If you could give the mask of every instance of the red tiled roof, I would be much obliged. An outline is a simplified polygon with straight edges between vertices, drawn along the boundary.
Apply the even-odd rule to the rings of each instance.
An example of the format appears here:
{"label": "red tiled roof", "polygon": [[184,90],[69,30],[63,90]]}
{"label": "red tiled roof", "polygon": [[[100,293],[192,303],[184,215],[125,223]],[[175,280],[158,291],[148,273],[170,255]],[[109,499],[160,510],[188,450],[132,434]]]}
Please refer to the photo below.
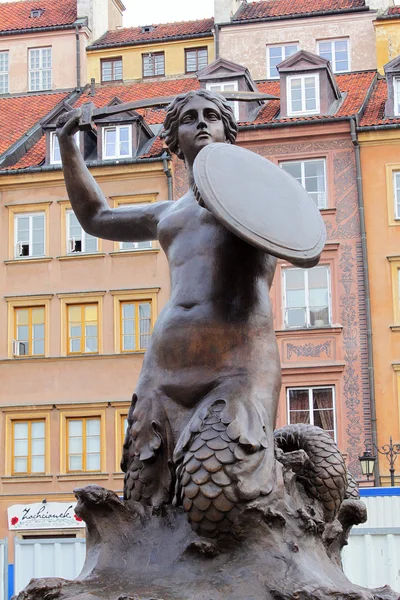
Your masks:
{"label": "red tiled roof", "polygon": [[397,15],[399,15],[400,17],[400,5],[395,5],[397,6],[392,6],[388,8],[387,14],[392,16]]}
{"label": "red tiled roof", "polygon": [[39,94],[35,95],[31,94],[14,97],[0,97],[0,154],[4,153],[6,150],[61,102],[69,96],[67,92],[59,93]]}
{"label": "red tiled roof", "polygon": [[386,79],[379,79],[369,100],[363,117],[360,122],[360,127],[365,127],[370,126],[381,125],[400,124],[400,117],[392,119],[384,119],[385,111],[385,105],[387,98],[387,83]]}
{"label": "red tiled roof", "polygon": [[154,29],[148,32],[143,32],[142,27],[135,27],[116,30],[110,30],[92,44],[89,48],[95,48],[107,46],[137,44],[174,38],[188,37],[193,38],[201,34],[207,34],[212,35],[211,31],[214,24],[214,18],[200,20],[151,25]]}
{"label": "red tiled roof", "polygon": [[[121,84],[112,86],[106,85],[97,87],[95,95],[90,97],[90,89],[80,97],[74,106],[79,106],[88,101],[92,101],[96,107],[106,106],[116,97],[125,102],[160,96],[171,96],[200,88],[197,78],[178,79],[128,84]],[[362,72],[336,75],[338,87],[345,97],[336,114],[330,117],[346,117],[354,115],[359,112],[375,76],[375,71],[366,71]],[[272,123],[282,123],[318,121],[325,117],[321,115],[279,119],[279,100],[270,100],[259,113],[252,124],[259,125],[266,125]],[[45,156],[45,148],[44,141],[42,138],[12,169],[40,165]],[[150,125],[163,123],[165,116],[165,109],[152,108],[138,111],[144,116],[146,122]],[[280,81],[264,81],[258,83],[259,91],[278,96],[280,91]],[[142,158],[159,156],[163,150],[163,142],[157,137],[152,146]],[[1,103],[0,99],[0,116],[1,114]]]}
{"label": "red tiled roof", "polygon": [[286,16],[311,14],[323,12],[328,13],[345,11],[351,9],[368,9],[365,4],[365,0],[267,0],[244,4],[237,12],[234,16],[233,22],[238,21],[257,19],[263,20]]}
{"label": "red tiled roof", "polygon": [[[58,26],[65,25],[72,25],[77,18],[77,0],[29,0],[25,1],[9,2],[0,4],[0,32],[13,31],[18,31],[27,29]],[[42,9],[43,13],[39,16],[34,18],[30,16],[33,9]]]}

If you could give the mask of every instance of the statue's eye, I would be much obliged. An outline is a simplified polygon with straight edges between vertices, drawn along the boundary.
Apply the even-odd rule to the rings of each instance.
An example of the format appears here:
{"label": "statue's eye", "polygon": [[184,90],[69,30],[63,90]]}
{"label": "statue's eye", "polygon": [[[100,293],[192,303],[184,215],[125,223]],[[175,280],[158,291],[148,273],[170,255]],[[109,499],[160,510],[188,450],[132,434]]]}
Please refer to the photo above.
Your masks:
{"label": "statue's eye", "polygon": [[219,120],[219,115],[217,113],[213,112],[209,112],[207,115],[208,120],[213,121]]}
{"label": "statue's eye", "polygon": [[185,124],[193,121],[193,115],[189,114],[187,114],[182,118],[181,123]]}

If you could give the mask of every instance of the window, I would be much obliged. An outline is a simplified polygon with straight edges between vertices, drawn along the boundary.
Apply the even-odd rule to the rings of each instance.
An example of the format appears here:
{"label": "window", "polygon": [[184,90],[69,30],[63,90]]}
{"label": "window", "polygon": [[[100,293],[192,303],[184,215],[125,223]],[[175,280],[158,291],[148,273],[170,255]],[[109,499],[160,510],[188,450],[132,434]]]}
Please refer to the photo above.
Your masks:
{"label": "window", "polygon": [[319,75],[300,75],[287,77],[288,116],[294,116],[302,114],[315,114],[319,113]]}
{"label": "window", "polygon": [[330,291],[330,271],[328,266],[318,266],[310,269],[288,268],[283,270],[283,283],[284,297],[283,301],[284,315],[284,323],[286,328],[321,327],[330,326],[331,320]]}
{"label": "window", "polygon": [[[220,92],[237,91],[238,89],[238,81],[233,81],[233,82],[210,84],[206,84],[206,89],[210,91],[218,93]],[[234,113],[236,120],[240,119],[239,118],[239,103],[235,101],[229,101],[228,103],[231,107]]]}
{"label": "window", "polygon": [[73,210],[67,210],[66,214],[67,230],[66,234],[67,236],[67,254],[80,253],[94,253],[98,251],[98,239],[85,232],[81,226]]}
{"label": "window", "polygon": [[393,183],[394,197],[395,219],[400,219],[400,171],[394,171],[393,174]]}
{"label": "window", "polygon": [[[140,242],[119,242],[119,249],[124,251],[145,250],[152,249],[153,246],[152,241],[144,241]],[[129,207],[135,207],[140,206],[145,204],[137,203],[133,203],[131,204],[127,203],[123,203],[124,208]]]}
{"label": "window", "polygon": [[19,307],[14,309],[14,323],[13,352],[13,356],[43,356],[45,353],[45,306],[34,306],[32,307]]}
{"label": "window", "polygon": [[396,77],[393,79],[394,89],[394,115],[396,116],[400,116],[400,77]]}
{"label": "window", "polygon": [[120,326],[120,342],[121,352],[144,351],[147,347],[150,339],[152,326],[151,319],[151,301],[125,301],[120,303],[120,308],[121,312],[120,317],[121,321]]}
{"label": "window", "polygon": [[29,91],[49,90],[52,86],[52,52],[51,48],[37,48],[29,50]]}
{"label": "window", "polygon": [[99,416],[94,418],[67,418],[67,472],[97,472],[101,470],[101,420]]}
{"label": "window", "polygon": [[98,305],[95,303],[91,304],[71,304],[67,306],[68,334],[68,354],[89,354],[98,353]]}
{"label": "window", "polygon": [[122,56],[117,58],[105,59],[101,59],[101,79],[102,83],[113,81],[123,81],[123,77]]}
{"label": "window", "polygon": [[267,46],[267,78],[272,79],[279,78],[279,73],[277,69],[277,65],[290,56],[298,52],[299,48],[298,44],[286,44],[288,45],[271,46]]}
{"label": "window", "polygon": [[291,175],[303,186],[314,201],[317,207],[320,209],[326,208],[327,204],[326,183],[326,164],[324,159],[296,161],[281,162],[281,167]]}
{"label": "window", "polygon": [[[50,132],[50,164],[62,164],[59,144],[59,140],[55,132]],[[74,134],[74,138],[77,145],[79,148],[79,132]]]}
{"label": "window", "polygon": [[132,125],[122,126],[107,127],[103,129],[103,159],[110,159],[132,157]]}
{"label": "window", "polygon": [[9,93],[9,51],[2,51],[0,54],[0,94],[5,94]]}
{"label": "window", "polygon": [[349,45],[349,39],[339,39],[337,40],[326,40],[318,42],[318,54],[323,58],[330,61],[332,69],[335,73],[346,72],[350,70]]}
{"label": "window", "polygon": [[323,429],[330,434],[333,439],[336,439],[334,387],[332,386],[322,387],[287,388],[288,418],[289,424],[303,423],[317,426]]}
{"label": "window", "polygon": [[164,52],[159,52],[155,53],[148,53],[142,55],[142,67],[143,77],[150,77],[161,76],[165,75],[165,56]]}
{"label": "window", "polygon": [[31,213],[15,214],[15,233],[14,237],[15,241],[15,258],[28,257],[39,257],[45,255],[45,213]]}
{"label": "window", "polygon": [[196,72],[204,68],[208,65],[208,50],[206,46],[205,48],[201,48],[185,49],[185,65],[186,73],[191,73]]}
{"label": "window", "polygon": [[20,475],[45,474],[45,420],[16,420],[12,422],[12,475]]}

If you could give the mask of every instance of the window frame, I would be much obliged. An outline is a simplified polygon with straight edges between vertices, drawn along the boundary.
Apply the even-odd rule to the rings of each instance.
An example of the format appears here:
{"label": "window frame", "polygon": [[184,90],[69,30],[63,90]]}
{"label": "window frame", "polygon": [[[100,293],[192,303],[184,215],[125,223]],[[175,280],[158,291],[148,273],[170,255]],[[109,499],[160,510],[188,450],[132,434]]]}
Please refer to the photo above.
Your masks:
{"label": "window frame", "polygon": [[[54,159],[55,144],[55,140],[58,140],[55,130],[50,132],[49,155],[49,163],[53,165],[62,165],[62,163],[61,156],[59,161]],[[80,150],[80,139],[79,132],[76,132],[73,136],[78,147]]]}
{"label": "window frame", "polygon": [[[108,125],[102,127],[102,160],[107,161],[107,160],[124,159],[132,158],[133,154],[132,140],[133,134],[132,128],[132,124],[116,125]],[[120,148],[120,132],[122,128],[127,128],[129,133],[129,137],[128,141],[129,147],[129,155],[122,155],[118,153],[112,156],[106,156],[106,132],[112,129],[116,129],[116,140],[115,149]]]}
{"label": "window frame", "polygon": [[[17,410],[13,409],[12,412],[6,412],[5,417],[5,476],[22,479],[42,478],[51,475],[51,465],[50,460],[51,456],[50,449],[50,413],[51,407],[45,406],[40,411],[30,410],[28,413],[25,406],[23,410]],[[35,421],[45,421],[45,457],[44,459],[45,471],[40,473],[24,474],[13,474],[14,468],[13,423],[18,422]]]}
{"label": "window frame", "polygon": [[[328,324],[320,326],[311,325],[309,297],[308,278],[310,269],[301,269],[301,267],[285,267],[281,269],[282,277],[282,321],[284,329],[288,331],[294,331],[324,328],[324,329],[332,327],[333,320],[332,315],[332,292],[331,269],[331,264],[319,264],[311,269],[326,269],[327,275],[328,308]],[[297,307],[300,308],[305,308],[305,324],[301,326],[288,326],[287,315],[288,310],[287,303],[286,272],[295,270],[303,270],[304,278],[303,277],[306,307]]]}
{"label": "window frame", "polygon": [[393,190],[394,212],[394,221],[400,221],[400,170],[393,170]]}
{"label": "window frame", "polygon": [[[50,324],[49,320],[50,302],[54,294],[46,294],[48,295],[24,296],[5,297],[8,305],[8,358],[20,360],[24,359],[40,359],[49,356],[50,352]],[[16,320],[16,309],[36,308],[39,307],[44,307],[44,332],[45,336],[44,341],[44,355],[27,355],[15,356],[13,353],[13,344]]]}
{"label": "window frame", "polygon": [[400,76],[394,76],[393,79],[393,104],[394,116],[400,116]]}
{"label": "window frame", "polygon": [[[61,356],[71,356],[80,358],[97,356],[103,354],[103,298],[106,291],[99,291],[95,292],[67,293],[56,294],[60,300],[61,318]],[[69,323],[68,316],[68,307],[72,305],[88,305],[90,304],[97,304],[98,349],[97,352],[85,352],[73,353],[69,352],[69,334],[68,327]]]}
{"label": "window frame", "polygon": [[[282,44],[270,44],[266,45],[266,52],[267,74],[267,79],[276,80],[280,78],[279,71],[276,76],[271,76],[270,51],[273,48],[282,48],[282,55],[283,57],[281,62],[285,60],[294,54],[299,51],[300,47],[299,42],[286,43]],[[296,52],[287,56],[286,55],[286,48],[292,46],[296,46],[297,48]]]}
{"label": "window frame", "polygon": [[[28,92],[34,92],[52,90],[53,86],[53,79],[52,77],[53,65],[52,46],[41,46],[37,47],[28,48]],[[39,51],[39,62],[41,66],[36,69],[31,69],[31,52],[36,52],[34,51]],[[50,50],[50,61],[51,65],[50,68],[43,68],[43,50]],[[31,81],[31,72],[39,72],[39,87],[34,89],[32,88]],[[49,71],[50,71],[50,83],[48,88],[43,85],[43,73]]]}
{"label": "window frame", "polygon": [[[305,386],[286,386],[286,400],[287,422],[290,426],[291,422],[290,417],[291,413],[296,411],[290,411],[290,401],[289,394],[290,390],[308,390],[309,400],[309,406],[310,424],[314,425],[313,397],[312,394],[313,391],[319,389],[326,389],[328,388],[332,390],[333,423],[334,425],[334,441],[337,442],[337,435],[338,431],[337,422],[336,397],[336,392],[335,385],[329,384],[325,385]],[[323,430],[328,432],[330,430]]]}
{"label": "window frame", "polygon": [[150,302],[151,306],[151,334],[152,334],[157,315],[157,298],[160,288],[147,288],[149,289],[134,290],[110,290],[114,298],[114,352],[117,354],[139,354],[141,355],[145,353],[145,349],[126,351],[122,350],[122,346],[121,342],[122,338],[122,320],[121,316],[122,312],[122,304],[129,302]]}
{"label": "window frame", "polygon": [[[12,434],[11,432],[12,440],[12,467],[11,476],[40,476],[46,474],[46,423],[45,419],[14,419],[11,424]],[[15,425],[18,423],[28,424],[28,455],[26,456],[28,469],[24,472],[19,472],[15,471],[15,461],[16,457],[15,452]],[[44,470],[32,472],[32,460],[33,456],[32,449],[32,444],[33,440],[32,435],[32,423],[43,423],[44,427],[44,449],[43,462]]]}
{"label": "window frame", "polygon": [[9,50],[4,50],[0,51],[0,56],[5,54],[6,58],[6,65],[7,69],[5,70],[0,70],[0,79],[4,77],[4,81],[6,82],[4,85],[5,91],[1,91],[1,84],[0,87],[0,95],[5,95],[10,93],[9,83],[9,78],[10,58],[10,54]]}
{"label": "window frame", "polygon": [[58,203],[61,207],[61,232],[65,232],[61,237],[61,246],[60,250],[61,254],[58,258],[60,260],[72,260],[79,259],[103,257],[105,256],[102,250],[102,239],[97,237],[97,252],[95,253],[78,252],[68,253],[68,219],[67,215],[68,211],[73,210],[69,200],[59,200]]}
{"label": "window frame", "polygon": [[[185,48],[185,74],[191,74],[196,73],[206,67],[209,63],[209,59],[208,46],[204,46],[200,47],[197,47]],[[196,69],[194,70],[188,70],[188,53],[191,52],[195,52],[196,54]],[[198,53],[202,51],[206,51],[207,55],[206,61],[207,59],[207,61],[205,66],[200,68],[199,65],[199,58]]]}
{"label": "window frame", "polygon": [[[39,305],[34,306],[20,307],[14,307],[14,322],[13,345],[14,347],[14,341],[16,344],[24,342],[22,340],[18,340],[18,336],[17,329],[18,325],[17,316],[19,311],[28,310],[28,335],[29,339],[27,341],[29,345],[30,352],[21,355],[13,353],[14,358],[25,357],[43,357],[45,356],[46,324],[46,309],[45,305]],[[43,309],[43,327],[44,331],[43,344],[43,353],[37,354],[33,354],[33,333],[32,310]]]}
{"label": "window frame", "polygon": [[125,419],[127,419],[130,407],[130,403],[126,402],[116,402],[111,405],[116,409],[115,412],[115,474],[121,474],[122,472],[120,464],[121,460],[123,443],[124,443],[125,433],[123,424]]}
{"label": "window frame", "polygon": [[[212,92],[215,91],[218,93],[220,91],[226,91],[224,86],[231,86],[233,83],[234,89],[229,91],[238,91],[238,80],[232,80],[234,81],[218,82],[210,82],[206,84],[206,89]],[[233,105],[233,110],[236,121],[239,121],[240,112],[239,105],[239,101],[231,101]],[[212,87],[220,87],[220,90],[213,90]]]}
{"label": "window frame", "polygon": [[[17,245],[20,244],[25,245],[21,242],[15,242],[14,255],[14,260],[24,260],[38,258],[44,258],[46,255],[46,216],[45,211],[35,211],[31,212],[26,212],[22,214],[16,214],[14,218],[14,239],[17,240],[18,236],[18,221],[23,218],[29,218],[29,224],[28,233],[29,237],[28,242],[28,254],[26,255],[21,254],[17,256]],[[34,231],[33,226],[33,216],[43,215],[44,220],[43,235],[44,236],[43,243],[43,254],[32,254],[33,250],[33,235]]]}
{"label": "window frame", "polygon": [[[158,193],[149,193],[145,194],[132,195],[120,196],[115,196],[111,198],[115,209],[121,207],[128,205],[143,204],[148,204],[156,202],[157,200]],[[137,254],[140,253],[153,252],[154,250],[158,250],[156,241],[152,239],[150,248],[122,248],[123,242],[114,242],[114,250],[113,255],[119,254],[120,255],[131,253]]]}
{"label": "window frame", "polygon": [[[101,83],[104,84],[115,82],[123,82],[123,55],[117,57],[103,58],[100,59],[100,67]],[[111,63],[112,79],[103,79],[103,63]],[[121,78],[115,78],[115,63],[119,62],[121,63]]]}
{"label": "window frame", "polygon": [[[149,51],[151,52],[142,53],[142,78],[144,79],[160,77],[164,77],[165,76],[166,68],[166,61],[165,52],[163,51],[153,52]],[[163,61],[163,73],[156,74],[155,71],[156,71],[155,66],[155,62],[153,59],[153,74],[149,75],[145,75],[145,57],[148,57],[150,55],[152,59],[153,57],[162,55],[164,60]]]}
{"label": "window frame", "polygon": [[66,335],[67,341],[67,356],[74,356],[99,354],[98,349],[95,351],[90,351],[82,350],[78,352],[70,350],[70,343],[72,339],[77,339],[71,337],[69,331],[70,320],[69,319],[69,312],[70,308],[74,307],[75,308],[79,307],[81,310],[81,327],[80,344],[81,348],[86,346],[85,345],[87,337],[85,334],[85,329],[88,323],[85,319],[84,314],[86,307],[96,307],[96,323],[97,337],[96,335],[97,349],[99,346],[99,325],[98,304],[95,302],[83,302],[81,303],[67,304],[67,331]]}
{"label": "window frame", "polygon": [[307,158],[288,160],[280,161],[279,166],[285,170],[284,167],[285,164],[294,163],[300,163],[301,167],[301,184],[304,189],[310,194],[305,186],[305,163],[318,162],[323,162],[324,172],[324,195],[325,201],[324,206],[320,206],[316,205],[319,210],[323,210],[328,208],[328,196],[327,173],[327,160],[325,156],[320,158],[316,157],[314,158]]}
{"label": "window frame", "polygon": [[[69,243],[75,238],[69,237],[70,233],[70,225],[71,227],[70,219],[70,215],[75,214],[72,208],[65,208],[65,217],[66,227],[65,231],[66,239],[66,256],[85,255],[98,254],[99,250],[99,238],[86,233],[80,224],[79,225],[81,232],[81,251],[71,251],[69,248]],[[87,236],[96,240],[96,250],[86,251]]]}
{"label": "window frame", "polygon": [[[149,335],[150,339],[153,330],[154,324],[152,317],[152,303],[150,298],[148,299],[144,298],[140,300],[120,300],[120,350],[121,354],[129,354],[141,352],[145,352],[147,348],[140,347],[140,333],[138,325],[140,321],[139,308],[141,304],[150,304],[150,333]],[[128,304],[134,306],[134,313],[135,331],[133,335],[134,339],[134,348],[131,350],[124,349],[124,340],[123,325],[124,321],[123,314],[123,307]]]}
{"label": "window frame", "polygon": [[[101,448],[102,444],[101,431],[101,417],[91,416],[87,417],[75,416],[66,418],[66,474],[99,473],[101,472]],[[69,460],[70,456],[69,449],[69,423],[73,421],[82,421],[82,454],[81,452],[82,460],[82,469],[78,470],[69,468]],[[99,436],[99,469],[94,470],[86,469],[87,457],[88,453],[86,439],[87,441],[87,428],[86,426],[88,421],[95,421],[93,420],[99,421],[99,427],[100,431]]]}
{"label": "window frame", "polygon": [[[351,60],[350,41],[350,37],[344,37],[340,38],[336,38],[324,39],[317,40],[317,46],[316,51],[317,55],[323,58],[320,53],[320,44],[329,43],[331,44],[331,51],[332,59],[330,62],[334,73],[337,74],[347,73],[351,72]],[[337,70],[336,65],[336,57],[334,47],[335,42],[344,42],[345,40],[347,47],[347,56],[348,70]]]}
{"label": "window frame", "polygon": [[[320,114],[320,79],[318,73],[313,73],[309,74],[300,74],[287,76],[286,81],[287,103],[287,117],[295,117],[299,116]],[[315,82],[316,104],[316,108],[312,110],[306,110],[305,105],[305,78],[313,78]],[[296,79],[300,79],[301,83],[301,89],[302,97],[301,95],[302,107],[300,111],[292,111],[292,93],[291,82]]]}
{"label": "window frame", "polygon": [[[106,432],[106,412],[104,404],[98,403],[89,407],[77,406],[66,409],[58,406],[60,410],[60,473],[68,476],[72,478],[78,478],[90,476],[97,476],[106,472],[107,459],[106,452],[107,443]],[[68,471],[68,457],[67,453],[68,445],[68,419],[81,419],[84,418],[100,418],[100,471]]]}

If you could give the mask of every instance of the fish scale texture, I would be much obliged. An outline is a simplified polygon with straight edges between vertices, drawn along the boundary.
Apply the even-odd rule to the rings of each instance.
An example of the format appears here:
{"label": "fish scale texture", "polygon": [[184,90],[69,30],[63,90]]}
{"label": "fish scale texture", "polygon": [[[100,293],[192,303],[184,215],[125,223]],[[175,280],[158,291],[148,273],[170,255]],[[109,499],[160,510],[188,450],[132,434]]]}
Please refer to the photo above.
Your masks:
{"label": "fish scale texture", "polygon": [[223,409],[223,404],[213,406],[204,421],[200,432],[192,436],[188,450],[177,468],[177,478],[175,498],[175,503],[183,505],[193,529],[200,535],[211,537],[230,531],[232,524],[240,511],[240,505],[235,484],[232,479],[231,468],[242,456],[243,450],[239,445],[238,441],[230,438],[227,432],[228,424],[222,422],[220,414]]}
{"label": "fish scale texture", "polygon": [[327,521],[332,521],[335,517],[343,500],[345,499],[348,487],[348,472],[343,457],[331,436],[319,427],[305,424],[295,424],[286,426],[274,432],[275,439],[279,448],[286,452],[302,449],[307,453],[309,460],[302,473],[298,475],[306,490],[311,496],[322,502],[324,510],[324,516]]}

